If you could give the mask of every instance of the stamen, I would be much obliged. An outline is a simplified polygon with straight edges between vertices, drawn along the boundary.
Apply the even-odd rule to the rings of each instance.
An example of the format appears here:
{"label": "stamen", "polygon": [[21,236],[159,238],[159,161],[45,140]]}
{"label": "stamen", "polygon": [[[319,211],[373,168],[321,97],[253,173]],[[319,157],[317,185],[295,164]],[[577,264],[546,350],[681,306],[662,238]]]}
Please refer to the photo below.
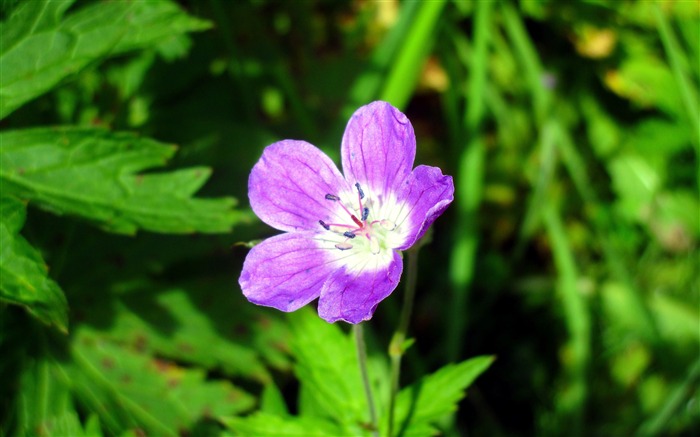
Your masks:
{"label": "stamen", "polygon": [[329,193],[325,195],[325,199],[327,200],[336,201],[340,201],[339,203],[341,207],[348,215],[352,215],[352,214],[341,200],[339,196],[332,194]]}
{"label": "stamen", "polygon": [[[329,223],[323,222],[322,225],[325,229],[335,233],[342,234],[348,230],[352,230],[357,229],[355,226],[343,224],[339,224]],[[319,221],[320,224],[323,221]]]}
{"label": "stamen", "polygon": [[380,253],[380,248],[379,241],[375,238],[369,238],[368,236],[369,240],[369,244],[371,253],[375,255]]}
{"label": "stamen", "polygon": [[392,221],[384,219],[380,221],[380,225],[383,226],[381,227],[387,230],[392,231],[396,228],[396,224]]}
{"label": "stamen", "polygon": [[369,208],[364,206],[361,220],[364,222],[367,220],[369,213]]}
{"label": "stamen", "polygon": [[356,236],[353,232],[349,231],[347,231],[343,233],[344,236],[351,239],[355,238]]}
{"label": "stamen", "polygon": [[[360,186],[359,182],[356,182],[355,186],[358,192],[358,198],[359,210],[363,212],[362,216],[363,216],[362,222],[363,221],[367,220],[364,217],[364,209],[363,205],[362,200],[364,197],[364,193]],[[363,225],[359,225],[357,226],[361,226]]]}
{"label": "stamen", "polygon": [[342,242],[335,245],[336,248],[340,250],[347,250],[352,248],[353,247],[352,244],[346,242]]}
{"label": "stamen", "polygon": [[363,191],[360,186],[359,182],[356,182],[355,187],[357,188],[360,199],[363,199],[365,196]]}

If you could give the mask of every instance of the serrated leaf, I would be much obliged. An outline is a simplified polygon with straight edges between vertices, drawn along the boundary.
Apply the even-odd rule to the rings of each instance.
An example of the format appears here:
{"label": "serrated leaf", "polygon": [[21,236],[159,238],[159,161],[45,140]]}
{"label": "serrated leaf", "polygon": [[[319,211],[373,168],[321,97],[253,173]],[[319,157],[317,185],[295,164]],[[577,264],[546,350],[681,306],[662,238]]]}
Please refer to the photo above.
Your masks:
{"label": "serrated leaf", "polygon": [[68,306],[62,290],[48,275],[48,270],[39,252],[33,247],[18,233],[24,223],[25,213],[25,205],[16,198],[2,195],[0,201],[0,300],[25,307],[32,314],[47,325],[54,325],[63,332],[67,332],[68,326]]}
{"label": "serrated leaf", "polygon": [[[93,303],[75,299],[74,311],[80,314],[81,330],[104,339],[131,345],[141,351],[209,369],[219,371],[231,376],[240,376],[267,383],[272,379],[265,364],[286,367],[288,362],[285,350],[281,349],[281,345],[288,334],[281,319],[260,315],[255,307],[250,306],[250,314],[241,299],[233,296],[229,281],[210,284],[196,283],[189,286],[159,290],[157,285],[147,284],[121,296],[103,297],[98,309]],[[103,322],[107,319],[111,321],[106,327]]]}
{"label": "serrated leaf", "polygon": [[0,180],[5,191],[56,212],[81,216],[96,222],[104,229],[118,233],[133,234],[139,229],[168,233],[184,233],[201,232],[208,233],[227,232],[239,217],[232,208],[235,203],[233,198],[202,199],[190,197],[208,180],[211,171],[206,168],[193,168],[158,174],[135,174],[139,171],[164,164],[175,151],[175,147],[128,133],[109,132],[101,129],[65,127],[61,128],[38,128],[0,133]]}
{"label": "serrated leaf", "polygon": [[[17,420],[15,424],[14,435],[61,436],[73,436],[77,437],[86,436],[95,437],[101,435],[98,423],[89,423],[85,430],[82,425],[78,413],[74,407],[70,393],[70,384],[60,366],[51,355],[42,353],[37,357],[27,356],[23,358],[22,373],[19,379],[15,410]],[[37,343],[45,342],[47,338],[40,338]]]}
{"label": "serrated leaf", "polygon": [[74,339],[72,349],[74,363],[66,364],[66,371],[73,385],[74,393],[83,405],[91,411],[97,412],[110,434],[117,434],[131,427],[139,427],[151,435],[177,435],[204,417],[217,418],[241,413],[253,406],[253,397],[223,380],[208,380],[205,372],[201,369],[188,369],[100,338],[90,334],[80,333]]}
{"label": "serrated leaf", "polygon": [[110,56],[138,49],[152,47],[176,40],[185,32],[205,29],[211,26],[209,22],[188,16],[174,2],[163,0],[154,0],[146,2],[100,2],[83,8],[67,17],[60,19],[71,2],[23,2],[13,12],[0,31],[3,42],[0,52],[0,69],[3,73],[0,77],[0,120],[26,102],[53,88],[63,79],[77,72],[86,66]]}
{"label": "serrated leaf", "polygon": [[398,395],[396,405],[396,423],[395,428],[397,435],[406,436],[418,436],[435,435],[433,424],[440,419],[456,410],[458,402],[464,397],[466,388],[483,372],[490,366],[495,358],[488,356],[479,356],[457,364],[451,364],[443,367],[436,372],[401,390]]}
{"label": "serrated leaf", "polygon": [[[292,332],[291,350],[297,361],[295,371],[315,412],[344,425],[346,433],[358,432],[358,426],[368,421],[367,408],[354,342],[350,336],[344,334],[338,325],[330,324],[322,320],[310,310],[303,309],[289,315]],[[305,403],[301,403],[300,414],[305,415]]]}
{"label": "serrated leaf", "polygon": [[335,436],[348,435],[331,422],[317,418],[305,417],[282,417],[267,413],[259,412],[247,417],[231,417],[223,419],[223,423],[231,430],[234,431],[234,435],[249,436],[273,436],[277,437],[288,436],[297,436],[301,437],[314,436]]}
{"label": "serrated leaf", "polygon": [[277,386],[271,381],[264,386],[260,401],[260,410],[264,413],[286,418],[290,416],[283,395]]}

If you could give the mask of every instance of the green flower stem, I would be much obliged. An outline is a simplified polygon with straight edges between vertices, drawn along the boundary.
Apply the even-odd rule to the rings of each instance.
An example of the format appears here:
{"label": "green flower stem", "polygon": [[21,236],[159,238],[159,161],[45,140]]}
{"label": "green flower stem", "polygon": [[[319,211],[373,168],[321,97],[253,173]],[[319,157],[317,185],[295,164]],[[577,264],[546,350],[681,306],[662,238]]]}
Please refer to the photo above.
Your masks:
{"label": "green flower stem", "polygon": [[364,339],[363,327],[361,323],[353,325],[354,337],[355,337],[359,364],[361,374],[369,411],[371,429],[372,435],[375,437],[379,436],[378,432],[377,419],[370,383],[367,370],[367,360],[366,347]]}
{"label": "green flower stem", "polygon": [[391,362],[390,376],[391,388],[388,412],[389,412],[387,437],[393,436],[395,409],[396,398],[399,390],[401,361],[405,352],[410,345],[410,341],[407,342],[406,337],[414,300],[416,285],[418,252],[419,254],[420,243],[408,251],[407,268],[407,275],[404,300],[398,327],[392,338],[389,348],[389,354]]}

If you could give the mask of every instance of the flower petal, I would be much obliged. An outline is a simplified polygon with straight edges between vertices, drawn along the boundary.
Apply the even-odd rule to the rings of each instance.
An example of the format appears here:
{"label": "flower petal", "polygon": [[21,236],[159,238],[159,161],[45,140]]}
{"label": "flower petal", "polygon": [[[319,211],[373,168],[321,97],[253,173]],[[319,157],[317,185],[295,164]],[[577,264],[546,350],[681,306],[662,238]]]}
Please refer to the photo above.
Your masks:
{"label": "flower petal", "polygon": [[452,176],[443,175],[440,168],[422,165],[416,167],[404,184],[403,189],[399,192],[398,199],[404,206],[396,219],[397,226],[406,237],[404,243],[395,249],[404,250],[410,247],[425,234],[428,228],[444,211],[454,199],[454,188]]}
{"label": "flower petal", "polygon": [[339,269],[327,280],[322,289],[318,307],[319,316],[330,323],[340,320],[355,324],[370,319],[379,303],[391,294],[398,284],[402,271],[403,266],[401,257],[398,252],[393,252],[393,259],[387,267],[377,270],[368,269],[359,271],[346,269]]}
{"label": "flower petal", "polygon": [[283,140],[267,147],[251,172],[248,185],[249,198],[252,209],[261,220],[271,226],[282,231],[315,230],[319,228],[318,220],[341,220],[346,219],[345,215],[339,215],[342,211],[335,202],[326,200],[325,195],[347,192],[350,188],[331,159],[315,146],[303,141]]}
{"label": "flower petal", "polygon": [[341,147],[343,173],[350,184],[360,183],[363,189],[383,200],[393,189],[401,184],[410,173],[415,159],[416,145],[413,127],[405,115],[388,103],[377,101],[360,108],[355,112],[349,121],[344,134]]}
{"label": "flower petal", "polygon": [[322,247],[314,238],[317,234],[310,232],[297,232],[278,235],[265,240],[253,247],[246,257],[239,281],[243,293],[248,300],[255,304],[273,307],[283,311],[293,311],[307,304],[319,296],[324,283],[338,267],[333,265],[336,260],[328,255],[333,253]]}

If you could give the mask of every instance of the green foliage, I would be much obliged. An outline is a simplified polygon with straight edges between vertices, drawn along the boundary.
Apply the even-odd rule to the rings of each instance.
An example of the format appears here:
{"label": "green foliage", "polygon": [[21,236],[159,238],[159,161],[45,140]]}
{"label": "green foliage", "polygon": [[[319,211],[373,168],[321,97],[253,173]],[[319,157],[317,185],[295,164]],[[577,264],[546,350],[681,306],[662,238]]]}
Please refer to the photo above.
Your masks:
{"label": "green foliage", "polygon": [[[0,345],[13,351],[1,371],[19,373],[18,383],[5,387],[3,395],[15,395],[4,404],[12,414],[4,418],[0,429],[18,435],[101,435],[101,428],[113,435],[140,429],[159,435],[174,435],[193,426],[204,417],[216,417],[239,413],[253,406],[252,396],[234,387],[228,380],[209,380],[206,370],[248,356],[248,360],[227,368],[227,372],[265,380],[269,375],[252,348],[227,342],[211,327],[212,348],[191,357],[181,346],[189,342],[197,347],[205,320],[198,326],[187,325],[188,316],[199,312],[177,300],[173,311],[186,319],[182,323],[190,329],[173,340],[158,334],[159,324],[117,322],[112,337],[87,325],[76,327],[76,315],[94,309],[81,307],[81,301],[75,293],[71,299],[73,332],[69,338],[58,338],[37,327],[29,329],[38,345],[22,345],[22,327],[35,326],[4,305]],[[27,203],[59,215],[81,217],[107,231],[132,235],[141,230],[172,234],[228,232],[239,217],[232,198],[197,199],[193,197],[211,175],[210,168],[199,166],[163,173],[141,173],[165,164],[174,155],[176,147],[130,133],[92,127],[70,126],[24,128],[0,132],[0,207],[1,267],[0,300],[23,307],[35,318],[67,334],[69,323],[67,298],[51,276],[41,253],[19,233],[26,230]],[[0,118],[4,118],[28,102],[112,56],[140,50],[153,50],[169,61],[186,54],[189,44],[185,32],[207,29],[211,23],[187,15],[171,1],[92,3],[72,11],[72,1],[58,2],[23,2],[16,4],[1,26],[0,70]],[[124,341],[130,334],[151,343],[153,347],[139,350]],[[155,356],[154,351],[202,366],[191,369]],[[133,89],[140,80],[131,74],[122,77]],[[30,223],[29,232],[37,240],[36,224]],[[76,291],[75,281],[67,280],[68,288]]]}
{"label": "green foliage", "polygon": [[69,375],[56,358],[46,353],[45,344],[37,350],[45,349],[33,356],[29,354],[23,358],[23,370],[19,382],[19,392],[16,406],[17,421],[15,428],[15,435],[62,435],[94,437],[102,435],[99,418],[92,414],[84,424],[80,420],[79,414],[73,403],[71,392],[73,382],[69,380]]}
{"label": "green foliage", "polygon": [[149,434],[164,435],[177,435],[177,430],[188,429],[202,416],[219,417],[243,411],[252,406],[252,397],[231,385],[228,381],[207,381],[205,371],[198,369],[188,369],[131,348],[118,345],[85,333],[74,338],[72,351],[73,363],[65,368],[78,400],[90,410],[98,412],[102,423],[111,433],[118,434],[131,427],[143,427]]}
{"label": "green foliage", "polygon": [[164,164],[175,151],[174,147],[126,133],[113,133],[98,129],[69,127],[65,128],[41,128],[0,133],[2,165],[0,175],[3,185],[7,191],[59,214],[74,214],[96,221],[105,229],[114,232],[132,234],[138,229],[170,233],[227,232],[238,217],[231,209],[234,203],[232,199],[194,199],[190,198],[208,179],[210,172],[207,168],[184,169],[169,173],[135,174],[140,171]]}
{"label": "green foliage", "polygon": [[[366,398],[363,389],[353,336],[345,333],[336,325],[327,324],[310,311],[300,310],[289,316],[291,327],[291,351],[295,361],[294,369],[300,383],[299,416],[290,416],[275,388],[268,388],[264,397],[263,410],[243,418],[239,417],[225,418],[224,423],[239,435],[369,435]],[[455,365],[448,365],[400,391],[397,400],[396,414],[397,420],[396,435],[409,436],[430,436],[437,434],[436,423],[454,411],[458,402],[465,396],[465,391],[479,375],[486,370],[493,361],[493,357],[478,357]],[[374,393],[382,393],[381,385],[378,380],[373,389]],[[382,436],[386,433],[386,423],[381,423]]]}
{"label": "green foliage", "polygon": [[493,357],[481,356],[460,363],[445,366],[436,372],[426,376],[417,382],[401,390],[397,400],[396,412],[397,422],[400,426],[398,433],[403,436],[425,436],[436,435],[438,431],[434,424],[456,410],[458,402],[465,396],[465,391],[474,381],[481,374],[491,365],[494,359]]}
{"label": "green foliage", "polygon": [[296,359],[295,373],[304,386],[305,397],[300,405],[300,413],[339,420],[347,433],[359,432],[356,426],[366,420],[367,404],[362,387],[361,377],[353,339],[342,332],[338,326],[327,324],[307,311],[300,311],[290,317],[292,332],[292,351]]}
{"label": "green foliage", "polygon": [[26,209],[25,205],[15,197],[8,196],[3,192],[0,199],[0,300],[25,307],[29,311],[46,324],[55,326],[62,331],[67,332],[68,324],[68,309],[65,297],[59,286],[48,275],[48,270],[39,252],[26,241],[19,233],[25,221]]}
{"label": "green foliage", "polygon": [[72,1],[49,2],[32,1],[19,3],[0,29],[0,37],[3,41],[0,56],[0,69],[4,72],[0,81],[0,120],[23,104],[55,87],[59,82],[89,65],[105,58],[134,50],[165,45],[185,32],[206,29],[211,23],[188,16],[170,1],[129,2],[114,2],[90,5],[64,17],[64,13],[71,5]]}
{"label": "green foliage", "polygon": [[[112,232],[132,234],[138,229],[169,233],[228,232],[239,215],[232,210],[234,199],[194,199],[190,198],[208,179],[211,170],[201,167],[180,170],[170,173],[142,175],[136,172],[165,164],[175,151],[174,147],[128,133],[114,133],[101,129],[68,126],[14,130],[0,134],[0,182],[2,186],[2,276],[1,299],[24,306],[41,320],[67,332],[67,302],[58,285],[47,276],[47,269],[38,252],[18,234],[24,222],[24,206],[18,199],[30,202],[56,213],[81,216]],[[174,4],[169,1],[95,4],[63,17],[72,1],[60,2],[24,2],[17,5],[0,29],[3,44],[0,54],[0,69],[4,72],[0,81],[0,119],[23,104],[56,86],[59,82],[89,65],[114,55],[140,49],[166,46],[187,31],[206,29],[210,24],[185,14]]]}
{"label": "green foliage", "polygon": [[[103,307],[88,312],[83,320],[88,325],[81,328],[81,332],[89,333],[105,341],[112,341],[132,345],[142,352],[164,357],[201,368],[220,371],[229,376],[241,376],[261,382],[269,382],[271,378],[268,365],[284,370],[290,367],[285,349],[278,345],[289,334],[279,318],[260,315],[248,307],[237,311],[237,307],[244,305],[242,299],[222,299],[219,295],[224,295],[231,283],[226,279],[210,285],[199,283],[186,284],[182,287],[159,289],[162,285],[152,283],[127,285],[129,291],[110,296],[109,300],[103,300]],[[99,323],[107,317],[111,317],[111,324],[106,328]],[[76,301],[80,307],[89,305],[80,301]],[[232,313],[239,313],[239,318],[232,318]]]}
{"label": "green foliage", "polygon": [[341,435],[346,433],[336,426],[322,419],[307,417],[291,417],[285,418],[263,412],[259,412],[245,418],[235,417],[224,419],[223,422],[238,435],[273,436],[318,436]]}

